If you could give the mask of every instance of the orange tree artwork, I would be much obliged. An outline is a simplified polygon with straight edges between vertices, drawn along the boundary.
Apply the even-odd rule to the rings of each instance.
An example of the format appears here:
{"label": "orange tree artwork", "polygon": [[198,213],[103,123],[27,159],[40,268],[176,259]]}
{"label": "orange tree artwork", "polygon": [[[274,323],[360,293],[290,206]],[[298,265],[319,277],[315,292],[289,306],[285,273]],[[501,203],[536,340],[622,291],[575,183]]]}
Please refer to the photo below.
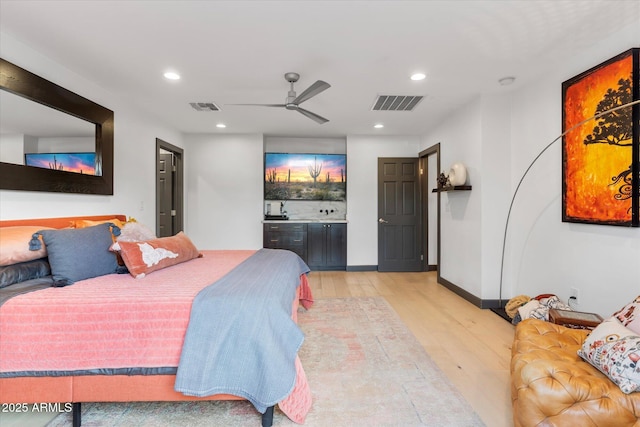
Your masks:
{"label": "orange tree artwork", "polygon": [[[563,214],[562,221],[569,222],[630,226],[639,226],[638,211],[640,165],[638,160],[639,140],[639,109],[637,104],[608,113],[607,111],[638,100],[639,82],[639,48],[633,48],[563,83]],[[600,115],[597,119],[588,120],[596,115]]]}

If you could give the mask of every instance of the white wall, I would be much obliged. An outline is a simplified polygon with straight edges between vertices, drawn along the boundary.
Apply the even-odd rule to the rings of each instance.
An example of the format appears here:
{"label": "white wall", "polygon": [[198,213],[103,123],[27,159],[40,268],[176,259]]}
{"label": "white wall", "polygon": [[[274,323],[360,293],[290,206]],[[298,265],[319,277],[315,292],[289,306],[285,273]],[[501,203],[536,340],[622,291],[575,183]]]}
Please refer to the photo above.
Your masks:
{"label": "white wall", "polygon": [[467,184],[472,185],[472,191],[454,192],[441,192],[441,247],[440,274],[442,278],[479,297],[481,296],[481,217],[480,204],[482,191],[481,180],[482,161],[480,148],[482,143],[481,99],[476,100],[454,113],[435,130],[422,138],[422,150],[440,142],[441,167],[446,175],[454,162],[462,162],[467,168]]}
{"label": "white wall", "polygon": [[348,173],[347,188],[348,205],[347,210],[348,229],[347,240],[347,262],[349,267],[356,266],[377,266],[378,262],[377,245],[378,216],[377,195],[377,180],[378,174],[377,162],[379,157],[418,157],[420,138],[411,136],[390,136],[348,135],[347,140],[347,169]]}
{"label": "white wall", "polygon": [[[571,286],[579,289],[581,302],[575,309],[596,312],[608,316],[640,293],[640,229],[623,227],[567,223],[561,222],[562,202],[561,178],[562,140],[557,140],[532,168],[522,185],[513,208],[508,241],[508,255],[505,272],[506,290],[510,296],[521,294],[534,295],[546,292],[556,293],[563,299],[568,299]],[[512,192],[527,166],[540,151],[561,134],[561,86],[562,82],[630,48],[640,46],[640,31],[638,26],[630,26],[589,49],[584,50],[550,70],[544,77],[514,94],[512,114]]]}
{"label": "white wall", "polygon": [[257,249],[262,247],[263,193],[263,138],[261,134],[236,135],[185,134],[185,198],[188,202],[189,207],[186,211],[185,231],[197,247],[209,249]]}
{"label": "white wall", "polygon": [[24,164],[24,157],[25,135],[21,134],[0,134],[0,161],[8,163],[19,164]]}
{"label": "white wall", "polygon": [[[538,153],[561,133],[561,86],[562,82],[632,47],[640,45],[640,34],[637,26],[629,26],[595,46],[577,53],[560,64],[554,64],[544,76],[508,93],[483,96],[458,111],[448,120],[422,138],[422,149],[441,141],[442,168],[446,169],[451,162],[460,160],[467,165],[473,190],[467,195],[447,193],[443,195],[441,273],[444,278],[483,299],[499,298],[500,258],[505,219],[510,200],[523,173]],[[523,182],[513,206],[507,238],[502,298],[507,299],[520,294],[535,296],[542,293],[554,293],[567,301],[570,287],[580,289],[581,304],[573,308],[586,311],[594,311],[607,316],[640,293],[640,228],[561,223],[561,141],[556,141],[535,164]]]}
{"label": "white wall", "polygon": [[114,111],[114,196],[87,195],[0,190],[0,219],[30,218],[118,213],[134,217],[155,230],[155,139],[160,138],[177,146],[182,146],[182,137],[180,133],[163,125],[160,121],[146,115],[137,110],[128,102],[117,95],[109,92],[51,59],[37,52],[5,33],[0,33],[0,56],[7,60]]}

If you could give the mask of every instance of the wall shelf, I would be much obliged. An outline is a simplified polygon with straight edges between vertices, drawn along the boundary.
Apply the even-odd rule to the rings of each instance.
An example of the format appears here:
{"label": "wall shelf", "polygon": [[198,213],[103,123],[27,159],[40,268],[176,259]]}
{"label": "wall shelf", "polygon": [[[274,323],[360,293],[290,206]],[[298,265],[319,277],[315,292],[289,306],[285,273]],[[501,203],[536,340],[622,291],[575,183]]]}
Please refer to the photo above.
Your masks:
{"label": "wall shelf", "polygon": [[432,189],[432,193],[441,192],[462,191],[468,191],[472,190],[472,186],[470,185],[464,185],[460,186],[455,186],[440,188],[436,188]]}

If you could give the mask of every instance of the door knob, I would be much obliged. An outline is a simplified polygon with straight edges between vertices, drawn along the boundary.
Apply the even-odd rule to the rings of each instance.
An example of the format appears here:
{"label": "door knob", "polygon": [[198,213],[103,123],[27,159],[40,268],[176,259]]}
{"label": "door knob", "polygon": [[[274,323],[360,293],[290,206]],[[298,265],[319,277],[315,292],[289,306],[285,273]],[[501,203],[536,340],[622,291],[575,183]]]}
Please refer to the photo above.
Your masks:
{"label": "door knob", "polygon": [[387,223],[389,222],[381,218],[380,217],[378,221],[380,224]]}

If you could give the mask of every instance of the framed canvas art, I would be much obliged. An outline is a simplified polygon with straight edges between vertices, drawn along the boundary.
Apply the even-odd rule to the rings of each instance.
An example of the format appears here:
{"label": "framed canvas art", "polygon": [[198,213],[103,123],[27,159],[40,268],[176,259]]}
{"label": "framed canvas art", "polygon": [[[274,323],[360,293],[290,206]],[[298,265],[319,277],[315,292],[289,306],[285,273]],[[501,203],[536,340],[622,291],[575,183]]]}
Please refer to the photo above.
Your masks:
{"label": "framed canvas art", "polygon": [[567,81],[562,84],[562,105],[563,147],[562,158],[563,222],[571,222],[639,227],[640,145],[639,139],[640,115],[640,105],[627,106],[611,112],[608,111],[640,99],[639,48],[633,48]]}
{"label": "framed canvas art", "polygon": [[265,163],[264,200],[305,200],[346,201],[346,154],[314,154],[292,153],[265,153]]}

